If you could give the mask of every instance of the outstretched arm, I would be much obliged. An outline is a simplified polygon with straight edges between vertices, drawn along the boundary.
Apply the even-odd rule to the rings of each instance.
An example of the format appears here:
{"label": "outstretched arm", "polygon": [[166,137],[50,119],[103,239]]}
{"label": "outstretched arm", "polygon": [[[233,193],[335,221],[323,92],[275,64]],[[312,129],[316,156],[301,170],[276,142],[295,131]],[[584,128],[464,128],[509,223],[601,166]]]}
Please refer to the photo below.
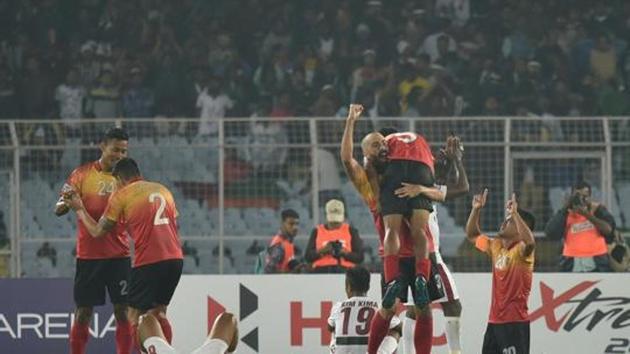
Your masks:
{"label": "outstretched arm", "polygon": [[481,210],[485,205],[487,198],[488,190],[484,189],[483,193],[474,196],[472,204],[472,209],[466,224],[466,234],[467,238],[471,243],[475,243],[477,238],[482,233],[479,225],[480,215]]}
{"label": "outstretched arm", "polygon": [[518,212],[518,204],[516,199],[516,195],[513,193],[511,198],[508,202],[508,209],[517,229],[518,234],[520,235],[523,242],[524,242],[524,246],[522,250],[522,256],[527,257],[534,251],[535,247],[535,239],[532,231],[522,218]]}
{"label": "outstretched arm", "polygon": [[447,184],[447,188],[446,199],[448,200],[467,194],[469,191],[469,183],[466,171],[463,165],[462,159],[463,157],[463,150],[458,136],[451,136],[447,141],[447,147],[446,151],[447,157],[453,161],[453,165],[455,169],[456,179],[455,183],[451,184]]}
{"label": "outstretched arm", "polygon": [[353,158],[353,139],[355,122],[360,116],[363,110],[362,105],[351,104],[346,122],[341,144],[340,155],[345,171],[352,182],[356,184],[355,182],[360,174],[364,173],[363,167]]}

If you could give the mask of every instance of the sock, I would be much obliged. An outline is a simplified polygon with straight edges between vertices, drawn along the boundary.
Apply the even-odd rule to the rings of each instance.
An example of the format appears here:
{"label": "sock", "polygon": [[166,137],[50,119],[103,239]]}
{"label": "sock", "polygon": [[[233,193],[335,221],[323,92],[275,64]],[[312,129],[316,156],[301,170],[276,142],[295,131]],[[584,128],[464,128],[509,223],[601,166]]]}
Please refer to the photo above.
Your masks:
{"label": "sock", "polygon": [[407,317],[403,318],[402,331],[402,341],[401,339],[402,347],[402,354],[415,354],[414,335],[415,326],[416,322],[415,320]]}
{"label": "sock", "polygon": [[388,283],[393,280],[398,278],[399,274],[399,259],[398,255],[385,255],[384,258],[384,265],[383,263],[385,282]]}
{"label": "sock", "polygon": [[429,259],[428,258],[424,258],[418,259],[416,256],[416,262],[415,266],[416,270],[416,274],[417,276],[421,275],[428,281],[431,271],[431,263]]}
{"label": "sock", "polygon": [[116,342],[117,354],[131,354],[132,339],[131,334],[131,324],[127,321],[117,321],[116,326],[116,331],[115,336]]}
{"label": "sock", "polygon": [[134,353],[142,353],[141,348],[137,334],[137,325],[131,325],[130,323],[130,335],[132,344],[132,348],[135,349]]}
{"label": "sock", "polygon": [[173,335],[172,333],[172,329],[168,320],[166,317],[159,317],[158,321],[159,321],[161,327],[165,337],[168,343],[171,344]]}
{"label": "sock", "polygon": [[445,329],[448,346],[451,354],[461,353],[462,348],[460,342],[460,317],[445,317]]}
{"label": "sock", "polygon": [[89,336],[89,328],[87,324],[81,324],[76,321],[74,321],[71,328],[70,339],[71,354],[85,354],[85,351]]}
{"label": "sock", "polygon": [[376,354],[379,347],[384,338],[387,334],[389,330],[390,323],[390,319],[386,319],[382,317],[382,315],[379,311],[373,318],[371,323],[368,340],[368,354]]}
{"label": "sock", "polygon": [[387,335],[383,340],[380,345],[378,349],[377,354],[391,354],[395,352],[397,348],[398,344],[398,343],[394,337]]}
{"label": "sock", "polygon": [[433,325],[432,316],[428,315],[420,315],[416,320],[414,331],[414,346],[417,354],[429,354],[431,353],[433,334]]}

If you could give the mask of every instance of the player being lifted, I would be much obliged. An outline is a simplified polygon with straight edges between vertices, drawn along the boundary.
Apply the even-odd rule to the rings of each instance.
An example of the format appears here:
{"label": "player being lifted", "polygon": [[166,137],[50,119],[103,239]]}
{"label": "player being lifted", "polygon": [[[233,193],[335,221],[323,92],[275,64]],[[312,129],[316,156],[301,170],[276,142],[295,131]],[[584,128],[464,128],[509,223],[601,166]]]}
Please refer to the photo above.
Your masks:
{"label": "player being lifted", "polygon": [[[128,238],[123,226],[113,224],[106,237],[97,239],[91,237],[83,221],[78,218],[77,225],[76,270],[73,290],[76,307],[75,315],[70,334],[70,354],[85,354],[89,335],[89,325],[93,312],[93,307],[105,304],[106,289],[113,305],[116,322],[116,346],[118,354],[130,354],[132,344],[131,329],[126,317],[128,282],[130,267],[130,258]],[[104,213],[108,200],[116,185],[112,170],[117,161],[127,156],[128,134],[120,128],[112,128],[106,132],[100,144],[101,156],[97,161],[87,163],[75,169],[68,178],[61,191],[62,195],[55,207],[55,214],[59,216],[67,214],[69,207],[62,196],[66,193],[73,191],[85,207],[85,212],[95,219],[100,218]]]}
{"label": "player being lifted", "polygon": [[[372,319],[379,309],[378,303],[366,296],[370,286],[370,273],[365,267],[357,266],[346,270],[345,288],[347,299],[336,303],[332,309],[328,321],[328,330],[333,333],[331,345],[331,354],[365,354],[368,346],[368,336]],[[378,354],[390,354],[395,352],[398,345],[401,329],[400,320],[395,315],[389,324],[387,335],[381,343],[377,351]]]}
{"label": "player being lifted", "polygon": [[[440,254],[440,231],[438,222],[437,205],[434,204],[433,211],[430,216],[426,231],[428,239],[429,258],[432,264],[432,273],[428,283],[429,294],[432,301],[441,305],[445,318],[445,331],[450,354],[461,354],[460,327],[460,318],[462,309],[454,279]],[[436,158],[435,167],[436,188],[429,188],[419,185],[405,184],[395,192],[400,196],[405,198],[423,194],[432,199],[441,202],[465,195],[469,190],[469,184],[466,172],[462,162],[463,154],[463,148],[458,137],[452,135],[447,138],[446,148],[440,150]],[[415,353],[413,337],[415,325],[415,313],[408,309],[403,324],[403,337],[402,342],[403,354]],[[439,291],[440,286],[444,291]]]}
{"label": "player being lifted", "polygon": [[119,221],[127,227],[133,240],[135,253],[129,288],[129,306],[128,317],[132,325],[132,333],[135,332],[139,315],[149,312],[157,318],[168,342],[172,341],[172,330],[166,315],[166,310],[180,279],[183,265],[183,256],[176,224],[177,211],[174,199],[170,191],[161,184],[143,180],[137,164],[132,158],[124,158],[117,162],[111,174],[118,180],[119,188],[111,196],[104,213],[98,222],[87,212],[81,200],[72,194],[66,196],[66,201],[77,213],[90,235],[96,238],[107,236]]}
{"label": "player being lifted", "polygon": [[[390,236],[390,249],[384,240],[386,236],[383,216],[379,203],[381,199],[379,192],[378,169],[382,170],[381,166],[387,162],[387,147],[384,142],[382,134],[374,133],[369,134],[363,139],[362,148],[365,157],[363,166],[353,158],[353,141],[354,125],[362,111],[362,106],[351,104],[341,145],[341,158],[348,177],[362,197],[372,213],[375,225],[380,237],[386,265],[394,259],[401,264],[395,269],[396,273],[401,269],[400,275],[392,278],[391,267],[389,277],[385,266],[383,289],[383,306],[373,318],[369,340],[368,353],[375,353],[388,330],[390,320],[395,315],[393,306],[397,296],[401,298],[403,302],[407,301],[407,288],[411,286],[414,297],[414,302],[418,305],[415,281],[418,262],[416,262],[414,245],[407,222],[401,222],[400,237],[395,239]],[[432,337],[432,320],[428,301],[422,301],[416,308],[419,320],[415,324],[414,332],[418,334],[414,337],[416,353],[430,353]],[[425,260],[423,266],[428,274],[430,263]],[[396,291],[392,291],[392,279],[396,279]],[[427,238],[423,235],[424,244]],[[403,185],[399,183],[398,188]],[[394,244],[392,249],[392,239]]]}

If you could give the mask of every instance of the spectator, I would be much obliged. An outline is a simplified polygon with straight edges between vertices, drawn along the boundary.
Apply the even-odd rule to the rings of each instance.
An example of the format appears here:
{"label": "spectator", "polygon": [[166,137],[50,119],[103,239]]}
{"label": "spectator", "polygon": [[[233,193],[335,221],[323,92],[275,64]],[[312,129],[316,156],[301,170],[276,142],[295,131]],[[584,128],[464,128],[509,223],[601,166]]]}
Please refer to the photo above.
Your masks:
{"label": "spectator", "polygon": [[[72,120],[81,118],[83,115],[83,106],[86,95],[86,89],[80,85],[80,83],[77,69],[71,68],[67,73],[65,82],[57,87],[55,93],[55,99],[58,103],[59,111],[59,115],[62,120]],[[76,127],[77,124],[66,123],[66,126],[71,127]]]}
{"label": "spectator", "polygon": [[138,118],[145,118],[153,116],[154,95],[152,89],[145,87],[143,83],[144,79],[141,69],[136,66],[131,69],[129,73],[131,77],[129,86],[123,95],[122,100],[123,117]]}
{"label": "spectator", "polygon": [[26,64],[26,70],[19,84],[19,89],[21,101],[21,114],[22,118],[39,119],[49,118],[52,114],[53,110],[52,96],[53,90],[51,78],[47,73],[41,70],[39,58],[33,57],[28,57]]}
{"label": "spectator", "polygon": [[48,258],[53,266],[54,267],[56,267],[57,261],[57,252],[55,248],[51,246],[49,242],[43,242],[39,249],[38,249],[36,254],[37,258]]}
{"label": "spectator", "polygon": [[617,77],[617,54],[613,46],[612,46],[610,38],[606,35],[603,34],[598,36],[595,47],[590,52],[590,67],[592,76],[601,82],[606,82]]}
{"label": "spectator", "polygon": [[233,107],[233,102],[230,97],[229,97],[221,91],[221,84],[218,77],[210,76],[207,83],[206,87],[199,93],[196,106],[200,111],[200,122],[198,132],[199,135],[204,136],[217,134],[218,130],[218,126],[216,122],[216,118],[222,118],[226,116],[226,112]]}
{"label": "spectator", "polygon": [[281,212],[281,224],[280,231],[272,239],[268,248],[264,251],[265,255],[264,272],[268,274],[271,273],[288,273],[296,269],[297,263],[295,256],[295,248],[293,242],[299,230],[299,216],[297,212],[292,209],[286,209]]}
{"label": "spectator", "polygon": [[5,118],[14,119],[19,117],[19,109],[18,100],[19,94],[16,89],[15,80],[8,67],[0,63],[0,119]]}
{"label": "spectator", "polygon": [[190,257],[194,259],[196,267],[199,267],[200,259],[199,257],[197,248],[194,247],[189,244],[188,241],[184,241],[182,248],[183,255],[186,257]]}
{"label": "spectator", "polygon": [[607,244],[612,242],[614,238],[615,224],[614,218],[602,204],[591,200],[591,186],[585,182],[580,182],[573,186],[571,195],[564,207],[551,218],[545,228],[545,233],[550,239],[563,240],[563,248],[561,266],[561,270],[567,272],[610,272]]}
{"label": "spectator", "polygon": [[98,82],[96,86],[89,90],[85,108],[86,116],[98,118],[115,118],[120,117],[121,113],[119,86],[110,68],[105,68],[97,81]]}
{"label": "spectator", "polygon": [[363,262],[363,243],[358,232],[355,228],[344,222],[345,218],[345,209],[342,201],[335,199],[331,199],[325,204],[326,218],[326,224],[321,224],[312,230],[305,253],[305,257],[306,261],[312,264],[312,272],[317,273],[341,273],[350,268]]}

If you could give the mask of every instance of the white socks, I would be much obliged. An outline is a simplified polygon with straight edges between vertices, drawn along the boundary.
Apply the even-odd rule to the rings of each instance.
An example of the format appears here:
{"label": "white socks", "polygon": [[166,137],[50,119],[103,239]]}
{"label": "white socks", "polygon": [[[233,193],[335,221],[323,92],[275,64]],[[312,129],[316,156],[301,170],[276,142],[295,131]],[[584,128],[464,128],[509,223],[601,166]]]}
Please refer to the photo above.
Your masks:
{"label": "white socks", "polygon": [[383,340],[380,345],[378,349],[377,354],[391,354],[395,352],[397,348],[398,344],[398,343],[394,337],[387,335]]}
{"label": "white socks", "polygon": [[460,332],[460,317],[445,317],[445,329],[447,341],[448,346],[451,354],[457,354],[461,353]]}
{"label": "white socks", "polygon": [[404,317],[403,321],[401,342],[402,354],[415,354],[414,333],[416,321],[408,317]]}

